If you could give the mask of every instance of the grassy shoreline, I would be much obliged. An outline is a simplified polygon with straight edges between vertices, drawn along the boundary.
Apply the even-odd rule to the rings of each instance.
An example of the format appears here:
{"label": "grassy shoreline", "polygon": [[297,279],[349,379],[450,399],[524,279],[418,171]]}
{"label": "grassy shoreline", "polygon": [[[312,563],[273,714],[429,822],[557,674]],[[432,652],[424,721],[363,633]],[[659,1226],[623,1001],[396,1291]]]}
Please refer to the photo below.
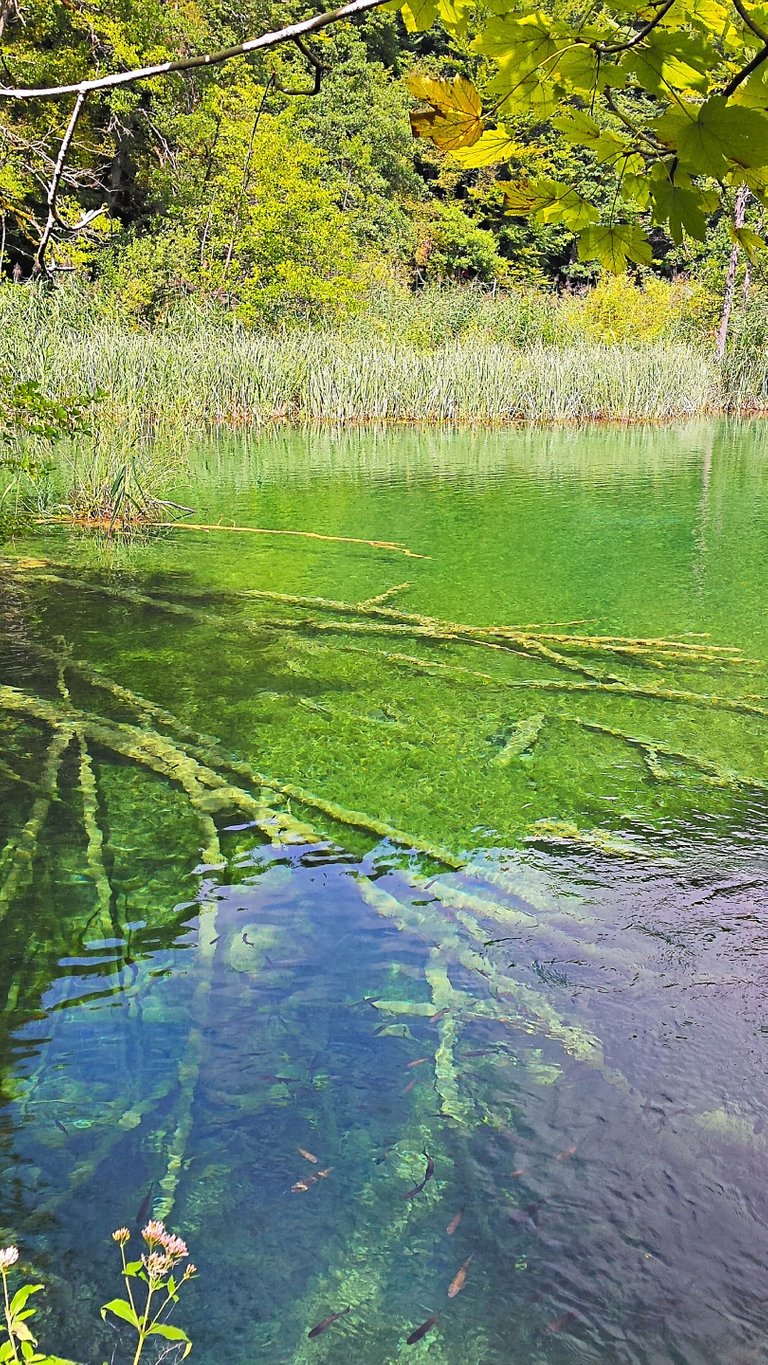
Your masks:
{"label": "grassy shoreline", "polygon": [[[0,374],[37,382],[50,397],[98,395],[96,421],[100,435],[131,442],[159,434],[225,427],[262,427],[279,422],[344,424],[516,425],[608,421],[625,423],[682,419],[708,414],[757,414],[768,409],[768,354],[761,345],[735,345],[722,363],[716,358],[711,338],[701,331],[617,340],[593,335],[594,294],[582,302],[552,298],[548,316],[541,298],[511,297],[496,302],[436,294],[393,312],[392,300],[337,330],[296,326],[277,333],[253,334],[231,319],[193,307],[178,309],[153,326],[135,326],[84,290],[66,289],[54,293],[3,285],[0,289]],[[424,323],[431,318],[435,325],[425,342]]]}

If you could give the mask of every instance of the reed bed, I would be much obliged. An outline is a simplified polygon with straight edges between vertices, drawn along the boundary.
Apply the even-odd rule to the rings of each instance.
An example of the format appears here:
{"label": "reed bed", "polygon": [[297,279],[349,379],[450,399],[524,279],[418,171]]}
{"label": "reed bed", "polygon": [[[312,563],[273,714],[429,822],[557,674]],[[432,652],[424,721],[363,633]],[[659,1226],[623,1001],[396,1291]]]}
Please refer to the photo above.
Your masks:
{"label": "reed bed", "polygon": [[103,394],[98,419],[104,428],[124,428],[141,435],[163,429],[265,424],[281,420],[343,423],[370,422],[487,423],[666,420],[708,411],[760,411],[768,405],[768,363],[762,350],[731,357],[722,367],[705,344],[673,342],[636,345],[584,341],[560,345],[537,341],[519,345],[467,337],[430,348],[341,332],[291,329],[281,334],[257,335],[201,312],[149,329],[133,330],[122,320],[28,291],[0,288],[0,370],[36,380],[50,393]]}

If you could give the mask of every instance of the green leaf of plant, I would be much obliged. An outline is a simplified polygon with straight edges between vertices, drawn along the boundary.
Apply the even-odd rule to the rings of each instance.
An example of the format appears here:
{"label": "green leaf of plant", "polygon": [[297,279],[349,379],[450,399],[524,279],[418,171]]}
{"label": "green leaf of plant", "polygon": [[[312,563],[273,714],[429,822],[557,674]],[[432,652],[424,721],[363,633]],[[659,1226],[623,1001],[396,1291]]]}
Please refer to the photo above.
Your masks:
{"label": "green leaf of plant", "polygon": [[765,250],[766,246],[765,240],[757,233],[745,227],[736,227],[729,224],[729,234],[733,243],[742,247],[751,262],[755,262],[759,253]]}
{"label": "green leaf of plant", "polygon": [[634,74],[638,82],[650,93],[669,98],[669,87],[684,92],[707,89],[709,81],[708,73],[712,64],[712,47],[700,37],[657,27],[642,44],[632,48],[625,54],[620,65],[624,76]]}
{"label": "green leaf of plant", "polygon": [[42,1290],[44,1286],[40,1284],[27,1284],[18,1289],[12,1298],[10,1304],[10,1313],[13,1316],[21,1312],[30,1296]]}
{"label": "green leaf of plant", "polygon": [[704,241],[707,233],[707,214],[709,210],[709,201],[703,192],[689,182],[685,184],[672,183],[665,174],[663,178],[653,179],[650,189],[650,195],[656,221],[667,225],[671,238],[678,245],[682,244],[684,233],[699,241]]}
{"label": "green leaf of plant", "polygon": [[495,60],[497,64],[516,79],[520,79],[540,68],[542,63],[568,45],[555,37],[553,19],[541,12],[534,12],[521,18],[510,16],[505,14],[491,18],[484,26],[472,45],[474,50]]}
{"label": "green leaf of plant", "polygon": [[539,221],[547,223],[561,223],[572,230],[577,231],[590,224],[597,222],[599,216],[596,208],[568,184],[547,177],[543,177],[534,182],[526,181],[502,184],[507,210],[510,216],[522,216],[535,215]]}
{"label": "green leaf of plant", "polygon": [[129,1303],[125,1300],[121,1299],[114,1299],[101,1308],[101,1316],[105,1321],[107,1312],[111,1312],[113,1315],[122,1320],[137,1328],[139,1327],[139,1322],[136,1314]]}
{"label": "green leaf of plant", "polygon": [[151,1328],[147,1335],[155,1335],[171,1341],[182,1342],[186,1344],[181,1359],[186,1359],[192,1349],[192,1343],[187,1335],[181,1328],[165,1324],[158,1324]]}
{"label": "green leaf of plant", "polygon": [[624,272],[629,260],[642,264],[650,264],[652,257],[651,247],[640,227],[628,224],[610,225],[599,224],[585,228],[580,234],[578,240],[578,256],[581,261],[597,261],[612,273],[619,274]]}
{"label": "green leaf of plant", "polygon": [[494,130],[486,130],[472,147],[453,148],[451,155],[466,169],[474,169],[496,164],[508,159],[515,151],[518,145],[505,128],[501,127]]}
{"label": "green leaf of plant", "polygon": [[768,166],[768,116],[762,111],[729,104],[722,96],[714,96],[698,106],[688,102],[684,107],[670,110],[653,125],[660,139],[676,153],[683,168],[691,173],[709,175],[718,178],[733,165],[750,168]]}

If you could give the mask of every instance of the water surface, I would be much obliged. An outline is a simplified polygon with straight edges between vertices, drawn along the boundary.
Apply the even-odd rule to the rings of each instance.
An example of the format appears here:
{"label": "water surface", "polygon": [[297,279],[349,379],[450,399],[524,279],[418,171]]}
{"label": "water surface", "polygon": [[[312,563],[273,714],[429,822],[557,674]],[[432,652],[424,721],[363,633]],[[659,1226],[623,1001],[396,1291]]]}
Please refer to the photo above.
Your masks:
{"label": "water surface", "polygon": [[[200,1362],[531,1362],[755,1362],[768,1358],[765,1094],[766,739],[768,470],[763,426],[699,424],[658,430],[280,433],[253,442],[201,442],[175,492],[205,521],[400,542],[425,559],[345,541],[179,531],[117,547],[61,529],[7,548],[0,606],[0,683],[86,715],[87,734],[74,730],[44,822],[35,822],[51,729],[38,715],[5,715],[1,771],[0,957],[0,1237],[16,1240],[49,1289],[42,1317],[49,1347],[95,1365],[116,1347],[97,1310],[116,1290],[109,1231],[133,1222],[145,1196],[188,1239],[200,1272],[182,1310]],[[413,630],[413,624],[298,604],[287,596],[361,603],[407,581],[388,606],[445,623],[551,626],[549,633],[678,640],[677,654],[565,651],[576,667]],[[225,777],[229,792],[201,816],[196,763]],[[686,645],[739,648],[741,661],[686,659]],[[503,756],[521,721],[532,725],[530,746]],[[352,1310],[316,1340],[306,1333],[329,1312]],[[410,1348],[405,1337],[434,1313],[436,1328]],[[470,1255],[465,1289],[451,1300],[446,1289]],[[428,1152],[436,1171],[419,1196],[404,1198],[424,1176]],[[295,1193],[291,1186],[328,1167],[328,1176]]]}

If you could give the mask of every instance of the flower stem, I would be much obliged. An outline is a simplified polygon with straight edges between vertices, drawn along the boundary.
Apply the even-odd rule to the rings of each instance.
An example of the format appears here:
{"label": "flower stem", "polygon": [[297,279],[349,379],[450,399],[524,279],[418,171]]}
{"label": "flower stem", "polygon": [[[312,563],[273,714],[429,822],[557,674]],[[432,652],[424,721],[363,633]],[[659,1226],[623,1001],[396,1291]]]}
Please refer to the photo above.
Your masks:
{"label": "flower stem", "polygon": [[9,1340],[13,1354],[12,1358],[14,1362],[19,1362],[19,1358],[16,1346],[15,1336],[13,1331],[8,1292],[8,1288],[6,1272],[3,1269],[2,1273],[4,1304],[6,1322]]}

